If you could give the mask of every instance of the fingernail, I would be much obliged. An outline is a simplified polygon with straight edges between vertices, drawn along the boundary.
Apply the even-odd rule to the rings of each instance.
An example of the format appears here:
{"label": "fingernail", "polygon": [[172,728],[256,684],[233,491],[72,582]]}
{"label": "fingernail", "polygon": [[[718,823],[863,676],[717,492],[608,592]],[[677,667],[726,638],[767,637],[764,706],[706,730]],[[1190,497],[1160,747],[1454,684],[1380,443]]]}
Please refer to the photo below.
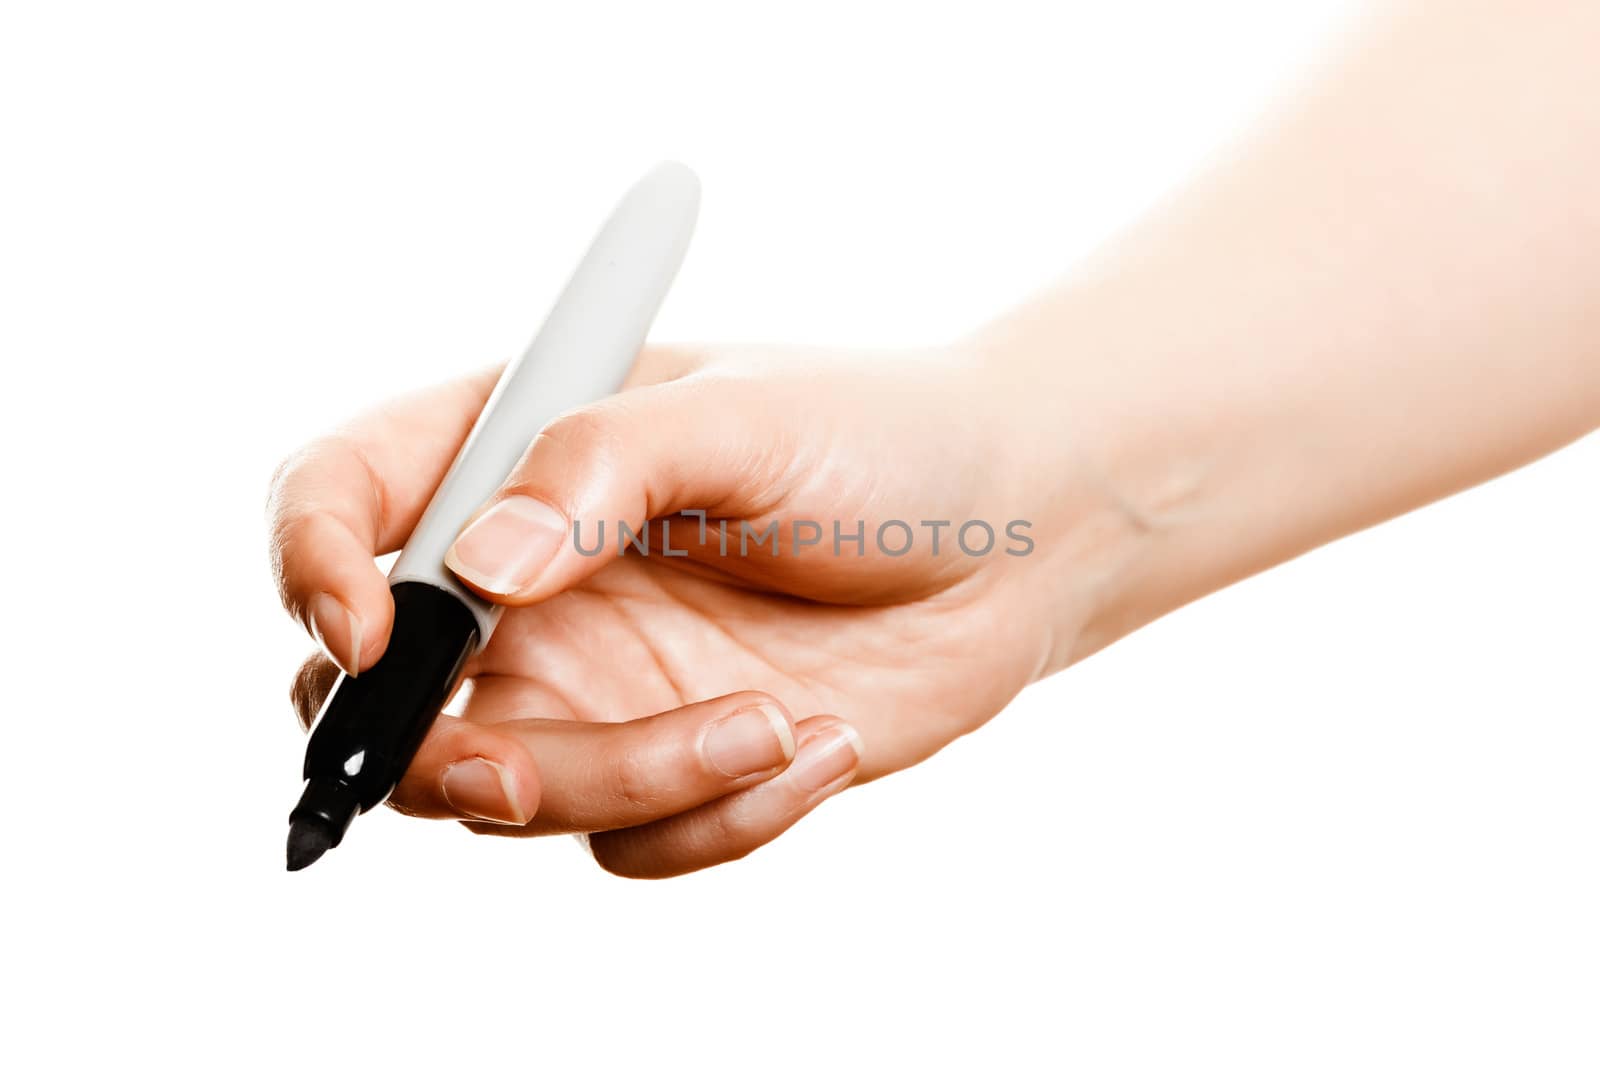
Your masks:
{"label": "fingernail", "polygon": [[864,750],[859,735],[853,727],[842,723],[808,738],[801,745],[788,774],[799,788],[808,793],[820,792],[847,779],[857,768]]}
{"label": "fingernail", "polygon": [[789,761],[796,752],[792,728],[778,709],[768,704],[759,704],[740,709],[712,724],[705,733],[702,743],[702,751],[707,762],[719,772],[734,778],[781,766]]}
{"label": "fingernail", "polygon": [[531,586],[559,549],[567,530],[565,517],[549,505],[525,496],[515,496],[502,500],[472,522],[458,537],[447,555],[446,564],[461,577],[481,589],[503,595],[516,593]]}
{"label": "fingernail", "polygon": [[359,618],[328,592],[318,592],[311,601],[310,619],[312,634],[325,653],[349,675],[356,676],[359,672],[362,641],[362,628]]}
{"label": "fingernail", "polygon": [[510,773],[503,765],[479,757],[454,762],[446,766],[441,777],[441,789],[448,804],[459,814],[470,819],[523,826],[528,820],[517,800]]}

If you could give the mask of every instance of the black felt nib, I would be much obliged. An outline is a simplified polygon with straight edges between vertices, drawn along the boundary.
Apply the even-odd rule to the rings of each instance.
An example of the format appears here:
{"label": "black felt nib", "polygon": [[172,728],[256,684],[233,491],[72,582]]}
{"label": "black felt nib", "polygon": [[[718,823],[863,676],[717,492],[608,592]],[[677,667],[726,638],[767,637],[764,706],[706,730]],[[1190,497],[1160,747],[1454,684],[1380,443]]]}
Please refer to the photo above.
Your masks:
{"label": "black felt nib", "polygon": [[337,843],[325,824],[319,821],[291,821],[287,844],[287,870],[298,871],[312,864]]}

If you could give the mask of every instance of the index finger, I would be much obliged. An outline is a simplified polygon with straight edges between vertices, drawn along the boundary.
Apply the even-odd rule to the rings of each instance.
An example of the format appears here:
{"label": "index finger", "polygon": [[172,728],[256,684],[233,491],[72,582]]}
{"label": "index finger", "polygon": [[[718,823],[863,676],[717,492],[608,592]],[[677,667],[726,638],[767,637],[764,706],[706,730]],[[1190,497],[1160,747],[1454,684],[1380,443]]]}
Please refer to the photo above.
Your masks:
{"label": "index finger", "polygon": [[307,628],[339,666],[352,675],[376,662],[387,645],[394,610],[385,577],[374,563],[375,557],[399,548],[416,523],[493,388],[500,368],[493,369],[397,398],[300,449],[281,464],[273,476],[268,503],[271,563],[284,607]]}

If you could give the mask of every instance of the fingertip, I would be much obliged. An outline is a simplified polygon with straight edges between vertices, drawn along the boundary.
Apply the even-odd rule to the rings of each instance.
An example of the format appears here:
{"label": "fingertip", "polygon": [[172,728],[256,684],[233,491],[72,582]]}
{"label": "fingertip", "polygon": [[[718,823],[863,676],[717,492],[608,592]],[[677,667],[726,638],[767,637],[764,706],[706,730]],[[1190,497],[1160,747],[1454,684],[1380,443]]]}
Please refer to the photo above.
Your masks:
{"label": "fingertip", "polygon": [[767,717],[772,728],[779,741],[785,763],[793,760],[796,750],[796,739],[793,721],[786,709],[775,700],[762,703],[760,708]]}
{"label": "fingertip", "polygon": [[532,817],[532,807],[523,801],[519,777],[503,764],[478,755],[447,763],[440,773],[439,784],[440,794],[447,805],[458,815],[470,821],[482,821],[517,826],[525,825]]}
{"label": "fingertip", "polygon": [[362,667],[364,643],[363,624],[360,617],[335,596],[325,591],[314,594],[308,604],[307,624],[312,636],[324,653],[346,673],[352,676],[358,675]]}
{"label": "fingertip", "polygon": [[752,775],[768,776],[781,772],[795,757],[796,740],[792,718],[779,701],[764,693],[748,691],[720,698],[708,708],[717,715],[702,727],[698,742],[702,760],[714,773],[730,780],[747,778]]}
{"label": "fingertip", "polygon": [[394,617],[394,602],[386,577],[379,572],[380,581],[362,591],[361,604],[355,613],[360,629],[360,639],[356,646],[355,661],[357,671],[368,670],[380,660],[387,649],[392,630]]}
{"label": "fingertip", "polygon": [[789,743],[793,742],[793,731],[797,721],[784,703],[777,697],[770,693],[760,690],[744,690],[729,694],[716,700],[720,703],[741,707],[752,706],[760,706],[773,721],[773,729],[789,733]]}
{"label": "fingertip", "polygon": [[836,735],[852,748],[858,760],[864,757],[866,753],[865,743],[859,730],[848,720],[832,714],[819,714],[799,721],[796,725],[797,734],[806,740],[821,734]]}
{"label": "fingertip", "polygon": [[795,792],[810,804],[814,804],[846,787],[855,778],[865,754],[865,747],[859,731],[846,720],[829,714],[805,719],[797,726],[798,748],[795,757],[784,776]]}
{"label": "fingertip", "polygon": [[513,494],[501,499],[470,521],[446,553],[445,565],[474,590],[492,600],[503,603],[527,603],[563,547],[568,531],[567,519],[560,510],[527,494]]}
{"label": "fingertip", "polygon": [[355,608],[333,593],[322,591],[313,594],[307,605],[305,625],[324,654],[343,671],[353,677],[376,664],[386,649],[393,623],[393,602],[386,583],[379,582],[376,586],[360,592],[361,608]]}

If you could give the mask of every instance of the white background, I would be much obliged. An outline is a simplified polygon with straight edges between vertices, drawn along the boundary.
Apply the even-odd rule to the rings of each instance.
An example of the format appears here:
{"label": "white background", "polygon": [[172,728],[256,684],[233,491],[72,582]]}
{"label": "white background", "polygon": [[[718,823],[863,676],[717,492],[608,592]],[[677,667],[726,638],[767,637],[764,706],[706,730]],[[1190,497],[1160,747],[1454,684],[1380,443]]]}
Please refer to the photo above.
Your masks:
{"label": "white background", "polygon": [[281,869],[302,744],[284,693],[309,640],[279,612],[267,574],[261,513],[269,471],[294,445],[390,392],[515,354],[616,193],[660,156],[690,162],[706,186],[701,231],[654,337],[884,345],[937,341],[965,331],[1050,280],[1228,142],[1337,40],[1346,4],[1124,4],[802,5],[15,4],[0,15],[0,349],[6,494],[5,862],[0,1057],[18,1063],[159,1057],[177,1062],[856,1062],[1293,1063],[1593,1063],[1600,1058],[1600,869],[1594,841],[1600,797],[1599,440],[1209,598],[1026,693],[994,723],[923,766],[831,801],[777,844],[740,863],[667,883],[628,883],[600,873],[570,841],[493,841],[382,812],[363,818],[346,847],[300,876]]}

